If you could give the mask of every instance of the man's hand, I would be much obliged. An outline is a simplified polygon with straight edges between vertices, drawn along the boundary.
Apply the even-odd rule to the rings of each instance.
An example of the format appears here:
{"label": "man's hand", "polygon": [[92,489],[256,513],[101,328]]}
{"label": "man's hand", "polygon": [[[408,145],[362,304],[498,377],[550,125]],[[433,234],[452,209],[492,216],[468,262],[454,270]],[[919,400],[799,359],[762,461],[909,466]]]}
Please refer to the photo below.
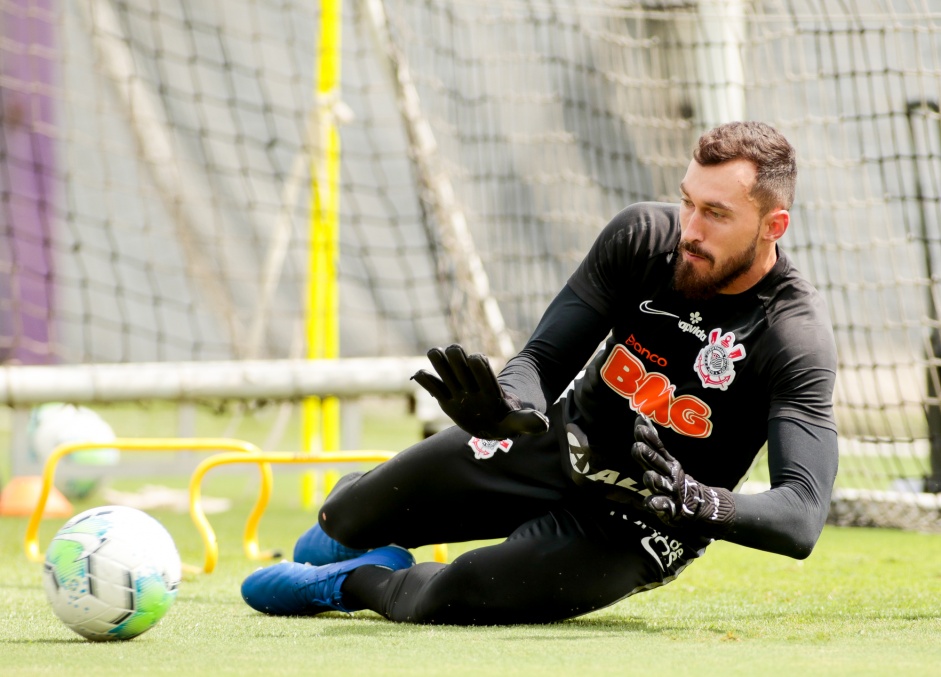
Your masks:
{"label": "man's hand", "polygon": [[538,434],[548,431],[548,420],[544,414],[532,409],[523,409],[519,400],[515,395],[505,393],[499,384],[487,358],[480,354],[467,355],[461,345],[453,344],[446,349],[434,348],[428,351],[427,355],[438,376],[432,374],[425,370],[419,370],[412,378],[436,399],[444,412],[461,428],[472,435],[481,439],[500,440],[514,437],[520,434]]}
{"label": "man's hand", "polygon": [[646,417],[640,416],[635,420],[634,431],[635,442],[631,449],[631,455],[646,471],[643,476],[643,482],[652,495],[646,498],[645,507],[668,526],[691,527],[706,536],[719,537],[726,533],[735,514],[734,500],[729,490],[702,485],[685,473],[680,463],[666,450],[655,429]]}

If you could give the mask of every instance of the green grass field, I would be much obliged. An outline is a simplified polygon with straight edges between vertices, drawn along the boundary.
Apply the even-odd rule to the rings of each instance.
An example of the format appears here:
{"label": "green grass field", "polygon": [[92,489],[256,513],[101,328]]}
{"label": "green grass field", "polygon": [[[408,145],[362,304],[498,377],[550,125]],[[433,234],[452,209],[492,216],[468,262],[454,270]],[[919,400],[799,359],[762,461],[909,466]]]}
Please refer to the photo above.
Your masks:
{"label": "green grass field", "polygon": [[[254,474],[229,474],[206,480],[203,496],[227,496],[235,500],[231,511],[209,516],[220,542],[220,562],[214,574],[187,574],[171,611],[153,630],[129,642],[98,644],[85,641],[61,625],[48,606],[41,587],[41,565],[28,562],[21,547],[27,519],[0,517],[0,675],[67,674],[125,675],[161,673],[179,675],[267,674],[302,675],[568,675],[572,674],[771,675],[843,675],[936,674],[941,660],[941,536],[883,530],[827,528],[814,554],[803,563],[719,542],[672,584],[579,619],[546,626],[459,628],[391,624],[371,612],[300,619],[266,617],[245,606],[239,596],[240,581],[260,564],[246,560],[241,551],[241,534],[255,491]],[[289,551],[296,536],[309,525],[313,515],[299,508],[297,473],[276,473],[275,497],[260,526],[261,545]],[[202,541],[186,513],[154,512],[174,536],[185,562],[199,564],[203,557]],[[44,549],[62,519],[43,522],[40,541]],[[417,551],[418,560],[431,559],[430,548]],[[451,545],[452,557],[462,546]]]}
{"label": "green grass field", "polygon": [[[203,497],[229,497],[232,509],[208,516],[220,542],[220,563],[213,574],[187,574],[169,614],[152,630],[126,643],[90,644],[61,625],[47,604],[41,585],[41,565],[28,562],[22,549],[27,518],[0,517],[0,675],[66,674],[125,675],[159,673],[177,675],[530,675],[845,675],[938,674],[941,663],[941,535],[827,527],[812,557],[800,562],[719,542],[675,582],[582,618],[546,626],[462,628],[397,625],[370,612],[299,619],[265,617],[243,604],[238,591],[242,579],[262,563],[246,560],[241,548],[242,531],[258,489],[255,468],[211,473],[203,486]],[[313,513],[301,509],[298,468],[276,467],[275,494],[260,527],[260,546],[290,552],[295,538],[312,523]],[[416,424],[401,412],[384,406],[365,428],[360,447],[398,449],[416,437]],[[203,543],[187,513],[151,511],[172,533],[185,563],[203,563]],[[173,435],[173,412],[158,409],[139,413],[139,420],[105,411],[120,435]],[[154,483],[185,488],[186,477],[134,479],[115,479],[114,487],[129,492]],[[43,521],[39,542],[44,549],[63,519]],[[249,420],[231,435],[260,443],[263,430],[252,431]],[[200,422],[199,434],[219,435],[219,424]],[[78,510],[103,503],[95,496],[74,506]],[[415,552],[419,561],[432,559],[430,547]],[[468,546],[450,545],[452,558]]]}

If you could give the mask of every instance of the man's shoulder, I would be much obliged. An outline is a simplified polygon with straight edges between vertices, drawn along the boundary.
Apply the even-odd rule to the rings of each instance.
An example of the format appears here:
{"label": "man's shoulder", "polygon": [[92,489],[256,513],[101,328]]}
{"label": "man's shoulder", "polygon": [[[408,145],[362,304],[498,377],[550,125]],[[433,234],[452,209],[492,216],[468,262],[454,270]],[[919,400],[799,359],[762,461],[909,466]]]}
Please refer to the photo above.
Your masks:
{"label": "man's shoulder", "polygon": [[772,322],[776,320],[793,319],[796,315],[804,322],[812,319],[830,329],[831,323],[826,303],[823,297],[814,285],[801,273],[787,254],[782,251],[768,284],[758,293],[763,300]]}
{"label": "man's shoulder", "polygon": [[808,279],[804,277],[784,254],[779,275],[758,294],[762,297],[769,330],[766,338],[777,346],[772,352],[781,356],[785,362],[792,363],[794,359],[811,362],[830,369],[836,369],[836,347],[830,314],[824,297]]}
{"label": "man's shoulder", "polygon": [[638,202],[626,207],[613,217],[601,237],[618,242],[630,241],[635,251],[646,251],[652,254],[662,251],[671,251],[676,246],[680,233],[679,212],[677,204],[658,202]]}
{"label": "man's shoulder", "polygon": [[663,202],[647,201],[634,203],[626,207],[617,214],[611,221],[625,227],[644,228],[653,227],[661,229],[679,228],[679,210],[677,204]]}
{"label": "man's shoulder", "polygon": [[632,289],[654,270],[667,270],[671,253],[675,248],[680,236],[678,209],[676,205],[656,202],[640,202],[626,207],[614,216],[598,236],[583,260],[569,279],[568,284],[577,295],[604,315],[614,311],[617,296],[627,289]]}

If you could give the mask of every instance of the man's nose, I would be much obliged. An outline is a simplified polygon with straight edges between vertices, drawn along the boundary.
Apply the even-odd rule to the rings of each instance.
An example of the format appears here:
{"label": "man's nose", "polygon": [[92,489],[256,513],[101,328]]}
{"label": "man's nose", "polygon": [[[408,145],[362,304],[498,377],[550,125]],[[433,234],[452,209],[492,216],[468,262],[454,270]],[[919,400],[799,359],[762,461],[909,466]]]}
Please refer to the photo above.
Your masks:
{"label": "man's nose", "polygon": [[703,218],[699,210],[694,209],[690,215],[683,233],[683,238],[688,241],[701,242],[704,238],[705,233],[703,223]]}

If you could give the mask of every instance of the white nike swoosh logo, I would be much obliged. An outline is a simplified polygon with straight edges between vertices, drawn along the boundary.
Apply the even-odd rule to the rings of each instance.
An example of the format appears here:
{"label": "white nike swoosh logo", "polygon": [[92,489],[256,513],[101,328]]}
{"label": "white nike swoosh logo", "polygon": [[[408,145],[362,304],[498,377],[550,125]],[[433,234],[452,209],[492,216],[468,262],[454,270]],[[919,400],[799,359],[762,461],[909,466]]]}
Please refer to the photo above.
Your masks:
{"label": "white nike swoosh logo", "polygon": [[646,300],[639,305],[639,309],[644,313],[648,314],[670,316],[668,317],[679,318],[679,316],[675,314],[668,312],[655,309],[650,307],[650,300]]}
{"label": "white nike swoosh logo", "polygon": [[645,550],[650,554],[661,569],[661,570],[665,570],[663,564],[659,555],[650,545],[650,541],[652,537],[648,536],[641,539],[641,543]]}

